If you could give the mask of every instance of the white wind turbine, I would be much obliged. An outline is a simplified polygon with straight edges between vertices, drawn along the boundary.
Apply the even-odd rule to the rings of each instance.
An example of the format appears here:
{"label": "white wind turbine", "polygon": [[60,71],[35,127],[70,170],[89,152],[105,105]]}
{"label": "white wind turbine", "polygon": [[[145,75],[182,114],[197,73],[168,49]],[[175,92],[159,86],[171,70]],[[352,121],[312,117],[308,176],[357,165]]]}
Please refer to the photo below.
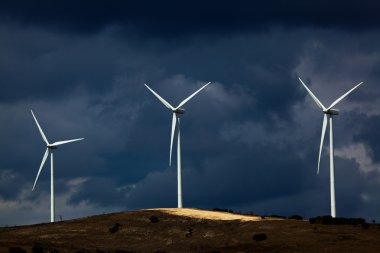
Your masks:
{"label": "white wind turbine", "polygon": [[81,140],[85,139],[83,138],[76,139],[61,141],[55,142],[51,144],[48,141],[34,114],[32,110],[31,111],[32,115],[41,134],[43,139],[45,142],[47,146],[47,148],[42,160],[42,162],[38,171],[32,190],[33,191],[37,182],[38,178],[43,167],[46,161],[49,154],[50,152],[51,162],[51,222],[54,222],[55,214],[55,209],[54,188],[54,179],[53,158],[53,150],[57,149],[58,146],[64,144]]}
{"label": "white wind turbine", "polygon": [[307,91],[319,108],[323,111],[324,115],[321,138],[319,153],[317,174],[319,174],[320,161],[323,144],[328,118],[330,125],[330,146],[329,151],[330,149],[330,183],[331,205],[331,216],[335,218],[336,216],[335,194],[334,167],[334,161],[333,138],[333,115],[338,115],[340,110],[332,108],[337,104],[350,93],[364,82],[361,82],[348,91],[343,95],[333,102],[330,106],[326,108],[311,91],[304,83],[299,77],[300,81]]}
{"label": "white wind turbine", "polygon": [[177,172],[178,194],[178,208],[182,208],[182,182],[181,175],[182,177],[181,167],[181,163],[180,128],[180,115],[185,113],[185,109],[180,107],[184,105],[192,98],[203,89],[212,82],[209,82],[203,86],[191,95],[185,99],[176,107],[174,107],[171,105],[154,91],[146,84],[144,84],[165,106],[173,112],[172,123],[171,136],[170,147],[170,151],[169,166],[171,166],[172,150],[174,135],[177,124]]}

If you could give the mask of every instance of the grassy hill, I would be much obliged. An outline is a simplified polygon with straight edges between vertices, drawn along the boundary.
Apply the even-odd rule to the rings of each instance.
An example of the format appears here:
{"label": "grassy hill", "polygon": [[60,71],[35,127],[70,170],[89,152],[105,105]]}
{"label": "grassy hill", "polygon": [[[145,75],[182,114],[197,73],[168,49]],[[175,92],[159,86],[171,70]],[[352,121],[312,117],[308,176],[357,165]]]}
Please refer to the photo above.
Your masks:
{"label": "grassy hill", "polygon": [[312,252],[361,252],[380,252],[380,227],[376,225],[363,226],[359,225],[332,225],[310,224],[309,221],[284,219],[278,219],[267,217],[247,216],[228,213],[184,208],[185,209],[162,209],[140,210],[94,216],[80,219],[59,222],[16,227],[0,228],[0,252],[34,252],[54,252],[58,253],[73,252],[89,252],[93,253],[110,252],[114,253],[139,252],[159,253],[170,252],[232,252],[236,253],[251,252]]}

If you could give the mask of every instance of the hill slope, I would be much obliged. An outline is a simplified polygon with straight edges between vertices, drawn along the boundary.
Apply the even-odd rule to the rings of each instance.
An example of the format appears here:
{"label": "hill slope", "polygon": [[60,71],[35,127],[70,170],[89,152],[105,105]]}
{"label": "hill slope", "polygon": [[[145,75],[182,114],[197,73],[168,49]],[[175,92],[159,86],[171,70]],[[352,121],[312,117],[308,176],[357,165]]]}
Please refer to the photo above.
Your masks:
{"label": "hill slope", "polygon": [[312,225],[307,221],[274,219],[251,216],[237,215],[228,213],[208,211],[193,209],[151,209],[102,215],[68,221],[8,228],[0,228],[0,252],[16,252],[22,249],[28,252],[57,252],[61,253],[70,252],[120,252],[162,252],[268,252],[380,252],[380,230],[377,224],[366,229],[361,226],[339,225]]}

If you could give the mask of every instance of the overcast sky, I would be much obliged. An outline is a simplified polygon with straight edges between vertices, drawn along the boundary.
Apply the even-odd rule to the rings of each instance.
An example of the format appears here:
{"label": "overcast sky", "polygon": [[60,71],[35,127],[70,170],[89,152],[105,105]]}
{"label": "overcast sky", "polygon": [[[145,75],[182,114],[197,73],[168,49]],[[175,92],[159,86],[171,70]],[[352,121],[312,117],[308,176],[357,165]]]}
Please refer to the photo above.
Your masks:
{"label": "overcast sky", "polygon": [[326,107],[357,83],[365,83],[339,103],[340,115],[334,118],[335,171],[337,215],[380,220],[380,22],[378,1],[266,1],[262,2],[226,1],[211,2],[197,1],[52,1],[0,1],[0,226],[47,222],[50,218],[50,169],[47,161],[35,189],[31,190],[46,147],[30,113],[32,108],[50,142],[83,137],[83,141],[62,146],[55,152],[56,212],[57,219],[66,219],[116,211],[161,207],[177,207],[176,159],[172,167],[168,166],[171,113],[143,86],[145,82],[174,106],[207,82],[213,82],[185,105],[186,112],[181,119],[183,182],[183,207],[210,208],[224,208],[260,214],[301,215],[305,217],[330,214],[328,132],[322,154],[320,174],[316,173],[323,114],[297,80],[300,76]]}

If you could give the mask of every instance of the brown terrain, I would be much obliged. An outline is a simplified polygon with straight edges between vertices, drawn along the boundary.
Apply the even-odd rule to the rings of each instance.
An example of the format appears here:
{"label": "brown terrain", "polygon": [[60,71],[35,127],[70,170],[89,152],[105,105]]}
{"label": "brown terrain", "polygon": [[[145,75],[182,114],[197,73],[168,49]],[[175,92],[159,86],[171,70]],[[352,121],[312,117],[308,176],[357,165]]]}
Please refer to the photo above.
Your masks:
{"label": "brown terrain", "polygon": [[26,226],[0,228],[0,251],[5,253],[30,252],[34,253],[45,252],[54,252],[58,253],[73,252],[109,253],[147,252],[151,253],[188,252],[230,253],[267,252],[305,252],[309,253],[318,252],[358,252],[362,253],[371,252],[380,253],[380,228],[378,224],[365,225],[332,225],[310,224],[309,221],[233,214],[225,212],[210,211],[182,208],[184,209],[155,209],[132,211],[101,215],[67,221]]}

